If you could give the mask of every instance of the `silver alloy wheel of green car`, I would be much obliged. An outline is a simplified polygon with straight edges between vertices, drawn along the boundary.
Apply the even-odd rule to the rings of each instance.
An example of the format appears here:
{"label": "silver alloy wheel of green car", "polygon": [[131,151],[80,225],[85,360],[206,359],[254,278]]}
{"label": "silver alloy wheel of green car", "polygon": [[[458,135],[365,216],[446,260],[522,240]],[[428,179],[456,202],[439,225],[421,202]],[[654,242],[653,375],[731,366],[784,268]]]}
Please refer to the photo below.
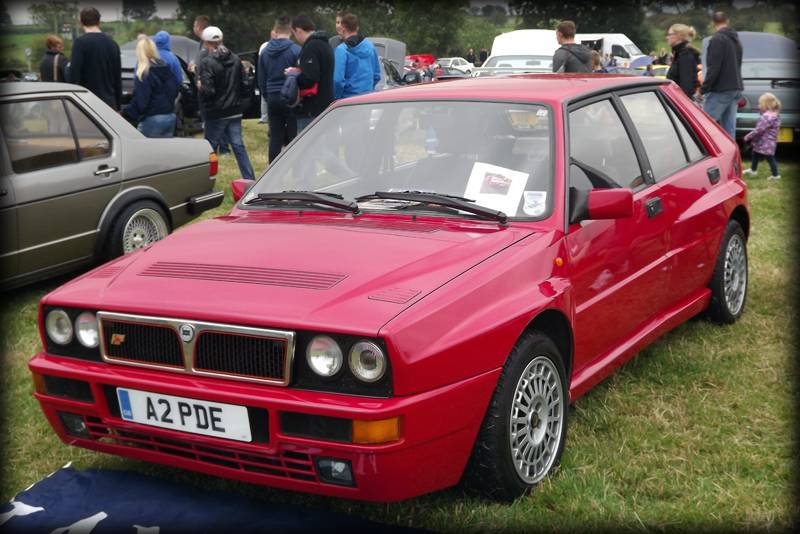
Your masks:
{"label": "silver alloy wheel of green car", "polygon": [[122,234],[122,239],[123,253],[127,254],[164,238],[168,233],[168,228],[166,223],[160,213],[151,208],[142,208],[134,213],[128,220],[125,225]]}
{"label": "silver alloy wheel of green car", "polygon": [[744,303],[747,283],[747,261],[745,245],[740,235],[734,233],[728,242],[725,252],[724,275],[723,288],[725,301],[729,311],[733,315],[738,315]]}
{"label": "silver alloy wheel of green car", "polygon": [[509,424],[509,443],[514,466],[518,475],[526,484],[536,484],[546,476],[554,463],[563,437],[563,414],[565,398],[561,377],[552,361],[545,356],[538,356],[529,363],[521,375],[515,389]]}

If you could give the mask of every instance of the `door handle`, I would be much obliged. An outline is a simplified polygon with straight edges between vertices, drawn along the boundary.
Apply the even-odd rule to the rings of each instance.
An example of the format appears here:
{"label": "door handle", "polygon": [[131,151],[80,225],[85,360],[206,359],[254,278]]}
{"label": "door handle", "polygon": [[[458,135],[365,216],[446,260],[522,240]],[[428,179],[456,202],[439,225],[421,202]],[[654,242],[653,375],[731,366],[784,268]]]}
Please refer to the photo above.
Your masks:
{"label": "door handle", "polygon": [[656,216],[662,212],[662,202],[660,198],[655,197],[648,200],[645,204],[648,218],[652,218]]}
{"label": "door handle", "polygon": [[118,167],[110,167],[106,165],[100,165],[94,173],[95,176],[104,176],[108,177],[110,174],[118,171]]}
{"label": "door handle", "polygon": [[718,167],[712,167],[708,169],[707,170],[707,175],[709,180],[712,185],[717,183],[719,181],[720,177],[720,171]]}

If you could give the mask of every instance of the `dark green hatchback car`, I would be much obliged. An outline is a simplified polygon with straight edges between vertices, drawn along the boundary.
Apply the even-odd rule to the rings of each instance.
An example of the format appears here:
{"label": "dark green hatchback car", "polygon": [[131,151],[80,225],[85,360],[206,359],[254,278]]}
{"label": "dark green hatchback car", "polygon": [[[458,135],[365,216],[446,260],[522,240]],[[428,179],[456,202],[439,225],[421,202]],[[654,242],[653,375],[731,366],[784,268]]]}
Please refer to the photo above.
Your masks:
{"label": "dark green hatchback car", "polygon": [[218,206],[222,201],[224,191],[214,191],[217,162],[208,141],[196,139],[148,139],[92,93],[81,87],[66,83],[0,83],[0,289],[7,289],[136,250],[160,239],[204,210]]}

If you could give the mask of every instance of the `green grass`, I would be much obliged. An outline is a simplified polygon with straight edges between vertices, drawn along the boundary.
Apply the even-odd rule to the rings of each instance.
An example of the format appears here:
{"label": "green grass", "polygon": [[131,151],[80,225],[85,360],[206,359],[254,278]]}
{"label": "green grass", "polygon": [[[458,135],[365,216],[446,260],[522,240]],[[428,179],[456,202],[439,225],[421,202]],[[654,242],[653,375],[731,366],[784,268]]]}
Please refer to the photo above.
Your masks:
{"label": "green grass", "polygon": [[[795,241],[791,198],[796,198],[800,163],[781,163],[781,182],[766,182],[767,168],[763,163],[758,177],[749,179],[753,222],[750,241],[750,284],[746,312],[738,324],[721,327],[696,319],[672,331],[578,401],[571,411],[571,425],[561,469],[532,494],[512,504],[494,503],[451,489],[397,504],[377,505],[299,494],[235,482],[87,451],[62,444],[47,424],[31,395],[32,386],[25,362],[40,348],[35,318],[38,298],[65,281],[66,277],[3,295],[5,305],[0,321],[6,327],[0,363],[3,409],[0,414],[3,461],[0,470],[0,499],[7,499],[71,460],[77,469],[98,468],[133,470],[202,488],[219,489],[273,502],[294,503],[362,516],[384,522],[452,532],[495,530],[503,531],[620,529],[625,530],[654,530],[787,529],[798,512],[798,500],[790,489],[797,445],[793,440],[792,384],[797,384],[796,341],[792,334],[798,317],[792,307]],[[267,127],[246,120],[245,135],[255,169],[264,170]],[[225,204],[202,218],[225,213],[232,206],[228,184],[238,174],[233,156],[222,157],[218,185],[226,190]]]}

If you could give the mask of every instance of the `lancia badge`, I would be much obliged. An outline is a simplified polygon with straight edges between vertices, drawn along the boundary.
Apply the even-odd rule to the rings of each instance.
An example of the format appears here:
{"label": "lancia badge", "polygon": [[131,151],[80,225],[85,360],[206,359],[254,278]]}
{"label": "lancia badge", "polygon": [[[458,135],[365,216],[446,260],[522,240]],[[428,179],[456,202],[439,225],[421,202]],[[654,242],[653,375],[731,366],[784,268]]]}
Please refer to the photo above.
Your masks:
{"label": "lancia badge", "polygon": [[194,337],[195,333],[195,329],[193,325],[189,324],[182,324],[179,328],[179,335],[183,342],[188,343],[192,341]]}
{"label": "lancia badge", "polygon": [[110,340],[110,344],[116,346],[120,346],[125,340],[125,336],[124,334],[112,333],[111,339]]}

